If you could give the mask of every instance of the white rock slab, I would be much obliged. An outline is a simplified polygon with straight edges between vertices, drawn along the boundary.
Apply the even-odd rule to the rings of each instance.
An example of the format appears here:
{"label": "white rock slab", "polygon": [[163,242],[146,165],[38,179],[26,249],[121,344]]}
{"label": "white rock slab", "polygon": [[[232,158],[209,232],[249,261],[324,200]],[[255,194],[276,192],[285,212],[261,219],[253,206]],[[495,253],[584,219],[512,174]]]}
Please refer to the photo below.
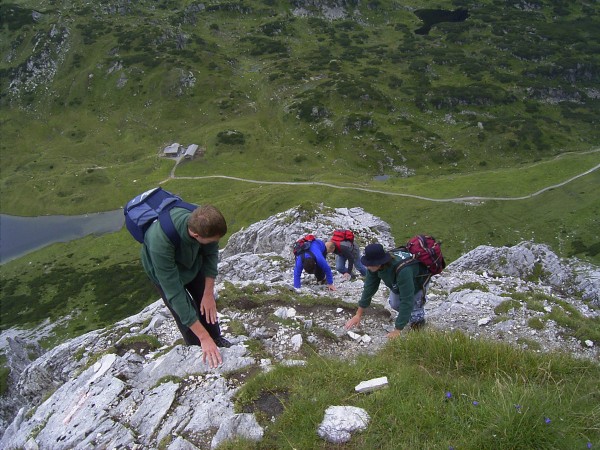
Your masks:
{"label": "white rock slab", "polygon": [[376,378],[369,380],[360,382],[355,388],[355,391],[359,393],[365,393],[384,388],[388,386],[388,380],[386,376],[382,377]]}

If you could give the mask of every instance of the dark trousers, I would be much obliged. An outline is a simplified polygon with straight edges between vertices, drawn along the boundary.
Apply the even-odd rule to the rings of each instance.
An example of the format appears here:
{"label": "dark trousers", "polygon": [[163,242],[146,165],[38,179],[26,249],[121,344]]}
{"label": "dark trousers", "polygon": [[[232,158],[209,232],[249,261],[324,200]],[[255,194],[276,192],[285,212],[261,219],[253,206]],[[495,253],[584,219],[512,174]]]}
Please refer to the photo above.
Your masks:
{"label": "dark trousers", "polygon": [[[200,305],[205,285],[205,277],[201,271],[197,276],[189,283],[184,286],[191,297],[192,303],[200,322],[214,340],[221,335],[220,327],[218,322],[212,324],[208,323],[204,315],[200,313]],[[187,345],[195,345],[200,346],[200,339],[193,333],[191,329],[182,323],[179,317],[168,302],[162,289],[159,285],[155,285],[165,304],[170,311],[184,340]]]}
{"label": "dark trousers", "polygon": [[318,282],[320,282],[324,281],[326,277],[325,273],[323,269],[317,265],[316,265],[314,274]]}

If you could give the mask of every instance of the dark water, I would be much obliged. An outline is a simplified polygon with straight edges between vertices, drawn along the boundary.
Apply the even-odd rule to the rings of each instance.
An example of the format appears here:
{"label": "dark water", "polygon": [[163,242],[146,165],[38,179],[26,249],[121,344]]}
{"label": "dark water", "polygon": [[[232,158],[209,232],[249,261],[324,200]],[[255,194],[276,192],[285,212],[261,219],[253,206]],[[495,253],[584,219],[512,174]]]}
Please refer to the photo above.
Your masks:
{"label": "dark water", "polygon": [[56,242],[65,242],[77,239],[93,234],[98,235],[117,231],[121,229],[124,223],[123,209],[114,211],[74,216],[61,216],[19,217],[0,214],[0,264],[4,263]]}
{"label": "dark water", "polygon": [[386,181],[391,177],[388,175],[379,175],[372,178],[376,181]]}
{"label": "dark water", "polygon": [[463,22],[468,18],[469,14],[467,10],[463,9],[458,9],[453,11],[437,9],[422,9],[415,11],[415,15],[423,21],[424,25],[420,29],[415,30],[415,34],[423,35],[427,35],[435,24],[443,22]]}

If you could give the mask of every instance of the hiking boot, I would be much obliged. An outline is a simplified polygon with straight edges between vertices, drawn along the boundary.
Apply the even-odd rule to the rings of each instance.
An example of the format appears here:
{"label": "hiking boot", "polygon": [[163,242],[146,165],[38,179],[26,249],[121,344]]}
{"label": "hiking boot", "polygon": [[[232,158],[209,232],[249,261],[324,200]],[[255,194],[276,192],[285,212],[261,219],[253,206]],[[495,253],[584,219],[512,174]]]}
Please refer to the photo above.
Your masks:
{"label": "hiking boot", "polygon": [[233,344],[225,338],[222,336],[220,336],[213,339],[215,343],[218,347],[226,348],[230,348]]}
{"label": "hiking boot", "polygon": [[426,324],[425,319],[423,319],[416,322],[410,323],[409,326],[411,331],[417,331],[423,328],[425,325]]}

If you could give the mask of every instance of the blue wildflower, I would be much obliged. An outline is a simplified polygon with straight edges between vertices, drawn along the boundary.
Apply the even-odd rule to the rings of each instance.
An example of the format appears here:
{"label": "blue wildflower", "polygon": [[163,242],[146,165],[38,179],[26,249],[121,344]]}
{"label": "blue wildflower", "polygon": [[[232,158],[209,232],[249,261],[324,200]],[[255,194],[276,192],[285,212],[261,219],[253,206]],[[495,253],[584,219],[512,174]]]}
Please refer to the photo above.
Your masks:
{"label": "blue wildflower", "polygon": [[452,396],[451,392],[446,392],[445,397],[446,395],[447,400],[448,399],[452,398]]}
{"label": "blue wildflower", "polygon": [[546,424],[549,424],[551,421],[551,419],[547,417],[544,418]]}
{"label": "blue wildflower", "polygon": [[475,401],[474,401],[471,403],[475,406],[478,406],[479,402]]}
{"label": "blue wildflower", "polygon": [[592,443],[590,442],[587,443],[587,448],[590,449],[592,448]]}

